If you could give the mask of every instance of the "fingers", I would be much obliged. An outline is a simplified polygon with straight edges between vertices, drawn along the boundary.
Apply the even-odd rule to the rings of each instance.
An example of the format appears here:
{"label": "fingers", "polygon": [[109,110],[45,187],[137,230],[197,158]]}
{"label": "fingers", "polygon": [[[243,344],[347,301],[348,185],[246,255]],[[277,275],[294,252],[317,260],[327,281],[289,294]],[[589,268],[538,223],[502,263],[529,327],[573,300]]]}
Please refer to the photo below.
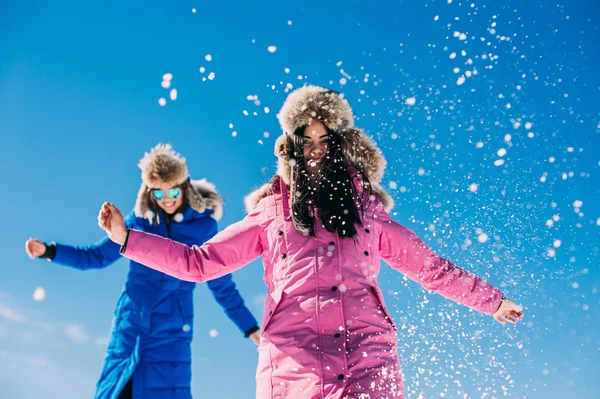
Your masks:
{"label": "fingers", "polygon": [[110,208],[108,207],[108,203],[104,203],[101,208],[98,215],[98,224],[101,229],[108,231],[110,231],[111,227],[110,221],[112,216],[112,214]]}
{"label": "fingers", "polygon": [[29,259],[34,259],[35,256],[34,255],[31,247],[32,245],[32,240],[31,238],[27,240],[25,244],[25,248],[27,255],[31,258]]}
{"label": "fingers", "polygon": [[507,322],[512,323],[510,324],[515,324],[523,318],[523,313],[519,311],[512,309],[502,311],[499,315],[495,315],[494,318],[497,321],[502,324],[504,324]]}
{"label": "fingers", "polygon": [[113,214],[116,215],[120,214],[120,211],[114,204],[107,202],[106,201],[105,205],[108,210]]}

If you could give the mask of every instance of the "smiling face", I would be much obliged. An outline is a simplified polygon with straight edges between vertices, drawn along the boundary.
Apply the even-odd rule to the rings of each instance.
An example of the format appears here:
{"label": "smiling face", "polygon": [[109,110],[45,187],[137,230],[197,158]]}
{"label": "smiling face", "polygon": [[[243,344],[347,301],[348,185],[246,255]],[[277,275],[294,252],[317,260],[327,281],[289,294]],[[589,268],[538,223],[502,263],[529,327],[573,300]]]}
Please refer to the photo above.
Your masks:
{"label": "smiling face", "polygon": [[[159,208],[160,207],[166,213],[170,215],[174,214],[181,206],[183,201],[183,190],[179,187],[174,187],[163,183],[157,188],[163,191],[163,198],[159,200],[153,196],[153,199]],[[166,193],[173,188],[179,188],[179,196],[176,198],[172,198]]]}
{"label": "smiling face", "polygon": [[322,122],[318,121],[315,121],[305,128],[303,138],[304,142],[303,147],[303,153],[307,170],[312,174],[317,174],[319,171],[327,154],[328,148],[328,132]]}

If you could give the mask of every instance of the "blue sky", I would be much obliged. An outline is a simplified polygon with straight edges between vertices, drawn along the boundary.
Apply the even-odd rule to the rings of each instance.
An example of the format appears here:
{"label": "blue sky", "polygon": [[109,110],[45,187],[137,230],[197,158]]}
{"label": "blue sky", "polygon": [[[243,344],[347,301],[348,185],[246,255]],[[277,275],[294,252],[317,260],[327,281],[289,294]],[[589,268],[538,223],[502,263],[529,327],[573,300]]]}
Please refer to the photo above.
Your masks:
{"label": "blue sky", "polygon": [[[227,203],[221,228],[243,217],[243,196],[274,173],[273,143],[280,130],[275,116],[289,89],[311,82],[344,92],[355,110],[356,124],[375,137],[390,164],[384,182],[398,203],[393,217],[416,231],[433,248],[456,263],[483,276],[523,305],[527,315],[522,325],[505,327],[431,293],[384,267],[380,278],[387,304],[399,326],[399,342],[408,398],[597,398],[600,357],[599,237],[600,227],[600,101],[598,7],[592,0],[475,2],[464,1],[328,2],[283,3],[250,0],[212,3],[141,1],[93,3],[62,0],[3,3],[0,21],[0,132],[4,145],[0,169],[4,190],[0,203],[4,212],[0,240],[4,249],[0,285],[0,395],[3,399],[48,397],[73,398],[92,397],[101,366],[114,307],[125,278],[127,263],[122,260],[105,270],[86,273],[27,258],[23,249],[26,238],[85,245],[103,237],[94,218],[105,199],[129,210],[139,187],[138,159],[157,142],[168,142],[187,157],[192,176],[214,181]],[[193,390],[195,398],[253,397],[256,350],[224,316],[203,285],[196,292]],[[250,308],[260,319],[265,292],[259,260],[235,273],[235,279]],[[174,102],[160,83],[165,73],[173,74]],[[42,302],[32,299],[37,286],[46,293]]]}

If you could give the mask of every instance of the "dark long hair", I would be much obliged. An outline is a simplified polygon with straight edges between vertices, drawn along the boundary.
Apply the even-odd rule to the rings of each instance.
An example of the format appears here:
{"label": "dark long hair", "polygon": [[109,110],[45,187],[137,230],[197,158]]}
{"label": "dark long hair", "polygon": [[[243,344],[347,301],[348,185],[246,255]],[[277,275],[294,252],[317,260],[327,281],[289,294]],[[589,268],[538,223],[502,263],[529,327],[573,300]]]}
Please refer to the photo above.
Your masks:
{"label": "dark long hair", "polygon": [[[355,237],[357,232],[356,225],[362,226],[363,208],[372,192],[367,177],[359,170],[362,176],[364,188],[362,196],[358,195],[354,182],[348,170],[349,165],[345,159],[343,151],[343,138],[341,133],[333,131],[326,127],[328,134],[328,150],[318,176],[312,177],[318,181],[313,187],[309,182],[310,178],[304,157],[304,133],[305,127],[300,127],[293,133],[289,156],[292,170],[290,193],[291,201],[292,219],[295,227],[298,231],[315,236],[315,222],[320,222],[327,231],[336,233],[341,238]],[[313,209],[318,209],[318,218],[315,217]]]}

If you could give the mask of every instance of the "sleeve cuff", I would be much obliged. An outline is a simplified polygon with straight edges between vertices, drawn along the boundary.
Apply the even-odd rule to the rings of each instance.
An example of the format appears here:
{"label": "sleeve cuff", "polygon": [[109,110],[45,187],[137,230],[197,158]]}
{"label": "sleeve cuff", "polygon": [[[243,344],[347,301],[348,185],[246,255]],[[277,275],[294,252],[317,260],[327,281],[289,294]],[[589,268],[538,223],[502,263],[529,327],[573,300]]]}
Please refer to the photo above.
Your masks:
{"label": "sleeve cuff", "polygon": [[46,259],[50,262],[51,261],[55,258],[56,254],[56,245],[53,241],[50,245],[46,244],[46,248],[44,254],[43,254],[38,258]]}
{"label": "sleeve cuff", "polygon": [[507,299],[503,294],[500,302],[496,310],[493,314],[497,313],[500,308],[502,305],[505,299]]}
{"label": "sleeve cuff", "polygon": [[249,336],[255,332],[260,330],[260,328],[256,325],[255,325],[244,333],[244,337],[248,338]]}
{"label": "sleeve cuff", "polygon": [[120,248],[120,254],[122,255],[125,253],[129,237],[130,233],[130,229],[128,227],[127,231],[125,241],[121,247]]}

